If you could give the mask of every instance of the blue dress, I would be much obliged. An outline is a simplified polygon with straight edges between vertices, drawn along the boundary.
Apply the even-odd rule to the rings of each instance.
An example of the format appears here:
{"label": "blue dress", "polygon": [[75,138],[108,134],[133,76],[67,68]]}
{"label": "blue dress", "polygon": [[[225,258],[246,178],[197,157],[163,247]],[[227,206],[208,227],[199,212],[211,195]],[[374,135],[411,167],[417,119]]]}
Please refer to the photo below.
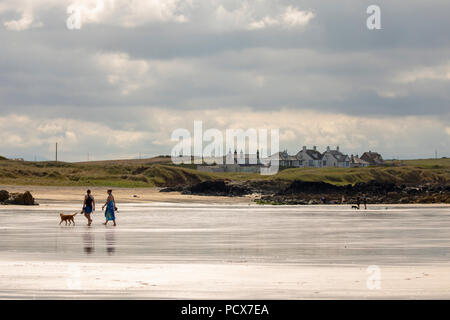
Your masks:
{"label": "blue dress", "polygon": [[108,200],[107,206],[105,212],[105,216],[108,221],[113,220],[115,220],[114,207],[114,203],[111,199],[109,202]]}

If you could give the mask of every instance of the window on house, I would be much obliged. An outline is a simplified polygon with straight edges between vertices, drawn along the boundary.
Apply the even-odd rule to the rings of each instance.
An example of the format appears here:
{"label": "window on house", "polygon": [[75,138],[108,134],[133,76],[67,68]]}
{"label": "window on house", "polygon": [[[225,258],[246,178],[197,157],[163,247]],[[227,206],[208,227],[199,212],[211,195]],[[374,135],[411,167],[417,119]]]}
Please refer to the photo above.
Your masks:
{"label": "window on house", "polygon": [[323,166],[326,166],[327,165],[327,161],[324,160],[323,162]]}
{"label": "window on house", "polygon": [[313,165],[313,160],[309,160],[309,166],[313,166],[314,164]]}

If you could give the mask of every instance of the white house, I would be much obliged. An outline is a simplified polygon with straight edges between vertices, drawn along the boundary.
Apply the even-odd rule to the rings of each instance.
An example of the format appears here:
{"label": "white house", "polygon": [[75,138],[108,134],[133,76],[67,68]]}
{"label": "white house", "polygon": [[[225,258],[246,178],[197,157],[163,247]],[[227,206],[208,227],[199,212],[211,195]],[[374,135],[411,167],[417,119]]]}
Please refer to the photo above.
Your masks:
{"label": "white house", "polygon": [[303,146],[302,150],[299,151],[296,155],[299,161],[299,166],[302,167],[321,167],[322,165],[322,154],[318,151],[316,146],[313,147],[313,149],[309,149],[308,150],[306,146]]}
{"label": "white house", "polygon": [[[304,146],[294,157],[288,154],[287,150],[275,153],[266,159],[270,164],[277,160],[280,167],[320,168],[325,167],[350,168],[351,167],[365,167],[370,165],[371,163],[365,160],[363,157],[359,158],[358,155],[349,157],[348,155],[341,153],[338,145],[334,151],[328,146],[326,150],[323,154],[318,151],[316,145],[311,150]],[[376,155],[377,159],[382,157],[379,154],[371,153]],[[369,153],[365,153],[366,156]]]}
{"label": "white house", "polygon": [[350,167],[350,157],[340,152],[339,147],[338,145],[335,150],[331,150],[329,146],[328,146],[326,151],[323,153],[322,162],[322,167],[337,167],[346,168]]}

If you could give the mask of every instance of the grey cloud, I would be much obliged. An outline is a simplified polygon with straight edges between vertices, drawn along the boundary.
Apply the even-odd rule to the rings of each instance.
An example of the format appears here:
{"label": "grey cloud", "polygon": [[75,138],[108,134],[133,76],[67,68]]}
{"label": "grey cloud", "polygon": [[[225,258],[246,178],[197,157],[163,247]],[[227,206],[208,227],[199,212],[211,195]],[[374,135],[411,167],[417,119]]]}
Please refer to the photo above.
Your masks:
{"label": "grey cloud", "polygon": [[[112,124],[120,130],[144,130],[152,133],[159,129],[151,124],[152,119],[146,112],[154,107],[169,110],[175,115],[198,109],[200,118],[203,109],[239,111],[243,107],[259,112],[289,108],[301,114],[304,110],[361,116],[388,117],[413,115],[438,117],[448,122],[450,115],[450,79],[420,79],[408,83],[396,81],[398,76],[425,67],[438,71],[449,61],[450,45],[450,22],[447,15],[450,10],[450,3],[439,1],[395,1],[381,0],[383,31],[369,31],[365,28],[366,8],[373,1],[263,1],[251,8],[256,18],[277,14],[284,5],[313,11],[315,16],[306,27],[293,28],[271,27],[260,30],[248,30],[244,28],[218,27],[214,23],[212,14],[220,1],[195,2],[193,8],[185,8],[189,23],[152,21],[129,29],[109,23],[87,24],[79,31],[70,31],[65,28],[66,11],[64,6],[38,7],[35,20],[44,22],[43,27],[17,32],[9,31],[0,25],[0,38],[6,45],[0,52],[0,115],[25,114],[50,118],[90,119],[100,124]],[[95,57],[103,54],[127,54],[131,65],[129,74],[114,73],[114,68],[101,67]],[[18,18],[16,11],[0,12],[0,21]],[[222,1],[225,8],[231,11],[241,6],[241,1]],[[138,61],[145,61],[150,68],[143,76],[138,74]],[[128,84],[132,90],[123,95],[123,86]]]}

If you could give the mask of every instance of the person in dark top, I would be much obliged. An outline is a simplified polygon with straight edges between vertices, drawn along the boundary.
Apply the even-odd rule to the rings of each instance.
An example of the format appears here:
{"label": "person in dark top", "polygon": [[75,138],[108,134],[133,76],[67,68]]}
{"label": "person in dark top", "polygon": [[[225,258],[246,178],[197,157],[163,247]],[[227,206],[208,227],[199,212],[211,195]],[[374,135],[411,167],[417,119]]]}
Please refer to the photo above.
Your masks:
{"label": "person in dark top", "polygon": [[357,196],[357,201],[356,199],[357,203],[355,204],[357,204],[357,208],[360,209],[360,207],[361,201],[359,196]]}
{"label": "person in dark top", "polygon": [[91,194],[91,190],[87,190],[87,195],[86,193],[83,205],[83,210],[84,214],[88,221],[88,226],[90,226],[92,222],[91,215],[95,210],[95,202],[94,198]]}
{"label": "person in dark top", "polygon": [[367,198],[365,194],[363,196],[363,202],[365,211],[367,208]]}

